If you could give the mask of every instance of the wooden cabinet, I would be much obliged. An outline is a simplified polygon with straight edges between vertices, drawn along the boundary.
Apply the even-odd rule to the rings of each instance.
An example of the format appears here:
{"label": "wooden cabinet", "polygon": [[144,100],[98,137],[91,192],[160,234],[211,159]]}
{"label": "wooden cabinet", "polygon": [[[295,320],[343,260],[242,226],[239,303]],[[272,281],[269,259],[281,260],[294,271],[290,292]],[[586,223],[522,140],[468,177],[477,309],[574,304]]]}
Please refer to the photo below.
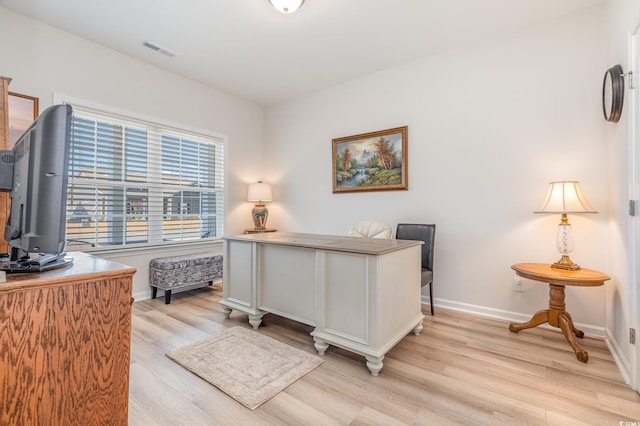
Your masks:
{"label": "wooden cabinet", "polygon": [[136,269],[81,253],[69,253],[75,259],[72,266],[37,274],[7,274],[7,282],[0,284],[0,424],[95,425],[99,424],[126,425],[128,421],[128,396],[131,329],[132,279]]}

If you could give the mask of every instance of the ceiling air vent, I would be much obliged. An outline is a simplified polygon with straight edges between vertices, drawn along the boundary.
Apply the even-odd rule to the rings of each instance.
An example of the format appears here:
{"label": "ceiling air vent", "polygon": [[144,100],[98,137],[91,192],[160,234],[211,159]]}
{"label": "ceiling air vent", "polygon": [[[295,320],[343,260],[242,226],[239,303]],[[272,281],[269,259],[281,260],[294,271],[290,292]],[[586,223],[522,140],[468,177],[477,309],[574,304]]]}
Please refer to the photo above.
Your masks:
{"label": "ceiling air vent", "polygon": [[145,47],[162,54],[169,57],[173,57],[176,56],[176,53],[152,43],[147,41],[143,41],[142,44]]}

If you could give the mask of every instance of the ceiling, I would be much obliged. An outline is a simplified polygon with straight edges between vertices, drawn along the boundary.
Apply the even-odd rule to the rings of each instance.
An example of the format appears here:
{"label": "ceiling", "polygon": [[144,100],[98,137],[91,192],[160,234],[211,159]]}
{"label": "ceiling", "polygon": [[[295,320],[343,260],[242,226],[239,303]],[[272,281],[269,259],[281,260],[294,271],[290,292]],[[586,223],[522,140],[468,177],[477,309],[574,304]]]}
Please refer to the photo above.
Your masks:
{"label": "ceiling", "polygon": [[[265,106],[271,105],[308,93],[482,39],[507,34],[520,28],[598,4],[605,0],[309,0],[294,14],[284,15],[274,10],[266,0],[0,0],[1,6],[161,68]],[[171,58],[143,47],[143,40],[177,54]]]}

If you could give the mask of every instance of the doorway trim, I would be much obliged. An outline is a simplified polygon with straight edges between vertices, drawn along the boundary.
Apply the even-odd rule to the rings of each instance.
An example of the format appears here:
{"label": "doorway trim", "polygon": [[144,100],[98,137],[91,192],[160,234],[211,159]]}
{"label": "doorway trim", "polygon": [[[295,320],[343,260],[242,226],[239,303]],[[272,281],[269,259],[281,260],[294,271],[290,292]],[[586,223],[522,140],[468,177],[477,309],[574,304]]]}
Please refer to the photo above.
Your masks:
{"label": "doorway trim", "polygon": [[[639,202],[640,198],[640,92],[637,88],[638,84],[638,78],[637,74],[640,70],[640,22],[638,22],[629,38],[629,71],[633,71],[625,77],[626,91],[629,101],[629,127],[628,131],[629,141],[629,160],[628,193],[630,204],[635,202],[635,209],[640,208]],[[640,212],[636,211],[635,215],[629,214],[629,283],[628,287],[629,295],[629,327],[633,328],[636,334],[640,332],[640,261],[639,257],[640,251]],[[629,344],[629,353],[630,369],[629,374],[631,388],[640,391],[640,352],[638,348],[640,335],[636,335],[636,344]]]}

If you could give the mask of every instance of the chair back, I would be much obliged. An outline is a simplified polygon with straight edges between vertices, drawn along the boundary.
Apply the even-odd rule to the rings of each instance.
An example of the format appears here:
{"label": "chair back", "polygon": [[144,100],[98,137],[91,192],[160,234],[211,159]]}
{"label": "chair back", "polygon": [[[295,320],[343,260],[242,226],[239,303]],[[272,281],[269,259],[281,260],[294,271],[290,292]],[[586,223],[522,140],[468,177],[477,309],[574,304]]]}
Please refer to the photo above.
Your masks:
{"label": "chair back", "polygon": [[425,241],[421,248],[421,257],[422,267],[427,269],[433,271],[434,244],[435,242],[435,224],[398,224],[396,234],[396,239]]}
{"label": "chair back", "polygon": [[391,239],[392,235],[392,228],[384,222],[373,220],[364,220],[354,224],[349,228],[348,235],[353,237],[370,238]]}

